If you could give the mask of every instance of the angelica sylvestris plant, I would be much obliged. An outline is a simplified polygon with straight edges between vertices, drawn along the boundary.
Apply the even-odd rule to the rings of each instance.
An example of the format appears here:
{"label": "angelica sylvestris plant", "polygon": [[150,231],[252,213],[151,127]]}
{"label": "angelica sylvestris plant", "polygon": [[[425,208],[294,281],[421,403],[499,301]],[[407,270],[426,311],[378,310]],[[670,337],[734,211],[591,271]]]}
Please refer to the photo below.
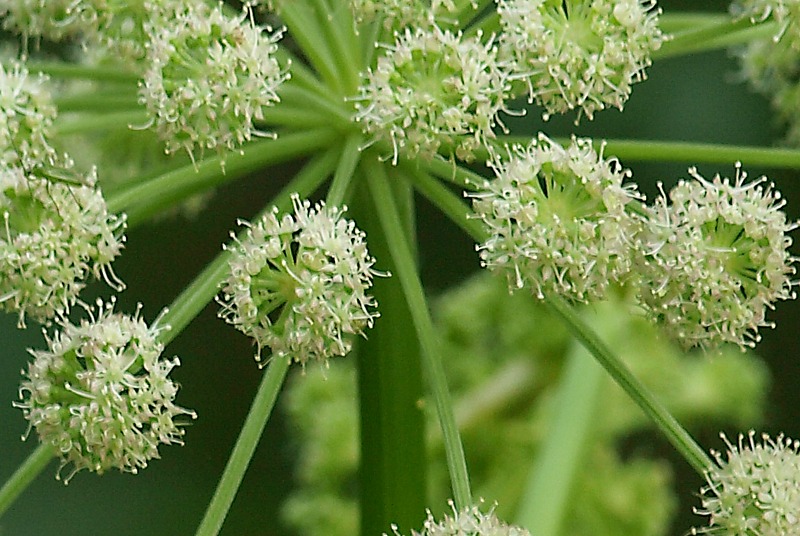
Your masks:
{"label": "angelica sylvestris plant", "polygon": [[[796,532],[798,504],[793,494],[796,446],[780,438],[731,446],[728,461],[701,448],[647,383],[669,375],[657,349],[668,343],[731,360],[727,351],[754,348],[779,302],[793,298],[796,281],[788,200],[766,176],[750,180],[744,169],[800,166],[800,150],[589,138],[577,128],[625,110],[653,64],[663,59],[731,45],[752,85],[769,96],[790,145],[797,142],[799,13],[793,1],[737,1],[726,14],[679,14],[652,0],[389,0],[278,0],[242,3],[195,0],[73,1],[0,0],[5,46],[0,64],[0,306],[19,324],[41,323],[45,349],[31,349],[15,402],[40,444],[0,490],[1,515],[53,457],[60,457],[59,478],[76,481],[115,469],[131,474],[155,463],[165,445],[192,443],[194,429],[205,430],[202,407],[195,413],[178,400],[178,359],[162,356],[206,306],[216,307],[219,327],[252,343],[262,380],[203,518],[192,520],[201,536],[220,532],[290,368],[327,370],[331,358],[356,362],[359,436],[359,510],[358,531],[363,534],[555,535],[565,531],[566,504],[578,494],[570,483],[581,462],[611,476],[625,462],[613,446],[581,456],[597,414],[612,409],[598,393],[607,374],[700,475],[709,478],[698,513],[711,519],[701,533],[779,534]],[[473,260],[534,309],[517,308],[524,330],[540,329],[555,350],[536,384],[524,383],[534,363],[523,343],[512,351],[522,359],[511,374],[491,359],[472,375],[443,357],[442,325],[433,323],[419,263],[432,258],[426,238],[439,230],[416,225],[417,194],[423,197],[474,244]],[[219,231],[240,227],[171,303],[144,304],[144,310],[163,310],[153,323],[112,310],[137,289],[124,290],[125,271],[111,268],[129,234],[150,221],[168,222],[177,207]],[[505,479],[506,486],[485,487],[460,433],[471,415],[506,423],[498,408],[510,393],[549,411],[528,479]],[[221,185],[247,180],[251,211],[225,222],[212,196]],[[654,330],[635,350],[652,358],[656,372],[634,374],[621,356],[624,342],[633,340],[637,321]],[[441,464],[428,463],[426,443],[441,446],[451,505],[425,491]],[[681,162],[688,174],[656,178],[635,166],[637,160]],[[652,465],[643,464],[614,483],[632,489],[658,479]],[[469,375],[468,404],[454,404],[447,384]],[[489,294],[478,294],[487,302],[469,306],[489,316]],[[625,511],[608,526],[624,534]],[[179,391],[189,399],[199,386],[189,381]],[[484,510],[475,483],[491,491]],[[715,175],[694,169],[707,163],[719,166]],[[521,403],[501,406],[511,414],[523,411]],[[227,409],[222,389],[213,406]],[[732,392],[718,396],[738,408]],[[647,534],[667,531],[660,520]],[[588,311],[610,311],[594,321]],[[94,278],[109,284],[88,290]],[[718,384],[705,380],[697,393]],[[610,322],[620,313],[634,320]],[[535,313],[546,306],[550,321]]]}

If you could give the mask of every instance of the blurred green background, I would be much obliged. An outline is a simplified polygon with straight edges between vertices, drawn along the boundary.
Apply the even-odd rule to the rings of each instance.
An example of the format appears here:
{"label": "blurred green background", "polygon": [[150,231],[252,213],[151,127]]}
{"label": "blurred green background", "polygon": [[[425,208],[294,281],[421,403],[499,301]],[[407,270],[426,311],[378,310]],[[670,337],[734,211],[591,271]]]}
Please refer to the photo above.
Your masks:
{"label": "blurred green background", "polygon": [[[187,446],[162,448],[162,457],[137,476],[112,472],[101,477],[85,472],[77,474],[67,487],[53,478],[57,465],[54,461],[0,520],[0,536],[77,535],[110,536],[192,534],[200,520],[238,432],[262,372],[254,365],[250,340],[216,318],[217,305],[212,304],[168,347],[167,354],[180,356],[183,365],[172,374],[182,386],[178,402],[196,411],[199,417],[186,433]],[[636,86],[623,115],[616,111],[599,112],[594,122],[574,127],[570,118],[557,118],[543,125],[535,112],[513,124],[532,133],[540,129],[553,136],[567,135],[695,141],[769,146],[781,138],[766,101],[738,81],[736,62],[725,51],[661,61],[648,70],[649,80]],[[119,298],[118,310],[131,311],[142,301],[145,319],[152,320],[220,249],[237,217],[249,218],[255,215],[294,171],[289,166],[222,188],[197,219],[174,217],[130,231],[125,253],[115,264],[115,270],[129,287]],[[221,534],[228,535],[290,535],[280,521],[276,510],[291,491],[293,450],[279,411],[269,424]],[[33,323],[25,332],[16,329],[16,317],[5,315],[0,317],[0,478],[3,482],[34,448],[36,439],[19,441],[27,426],[21,412],[10,405],[17,397],[20,370],[28,363],[27,347],[42,347],[42,335]],[[774,377],[765,431],[800,437],[796,378],[800,377],[800,365],[795,354],[797,332],[800,327],[800,302],[782,303],[770,317],[779,324],[775,330],[765,330],[757,352],[765,358]],[[423,277],[433,295],[455,284],[479,267],[472,243],[422,201],[418,212]],[[701,480],[656,437],[653,451],[675,460],[685,516],[677,521],[672,534],[684,534],[691,525],[691,511]],[[658,179],[669,185],[685,175],[690,162],[679,164],[646,164],[622,161],[650,198]],[[752,177],[767,173],[788,200],[787,211],[792,219],[800,218],[800,172],[753,168],[742,162]],[[725,11],[726,2],[659,2],[666,12],[687,8]],[[698,438],[702,446],[721,448],[717,430],[706,430]],[[732,176],[733,162],[724,167],[698,166],[707,177],[717,172]]]}

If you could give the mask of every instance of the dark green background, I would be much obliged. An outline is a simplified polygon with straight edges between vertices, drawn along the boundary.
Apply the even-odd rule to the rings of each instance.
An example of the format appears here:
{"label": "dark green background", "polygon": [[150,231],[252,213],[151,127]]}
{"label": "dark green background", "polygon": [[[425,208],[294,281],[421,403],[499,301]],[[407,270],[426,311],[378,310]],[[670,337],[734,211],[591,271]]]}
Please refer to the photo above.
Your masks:
{"label": "dark green background", "polygon": [[[79,535],[114,536],[192,534],[204,511],[262,374],[254,364],[249,340],[216,318],[217,305],[212,304],[168,347],[168,355],[180,355],[183,365],[173,375],[183,385],[178,402],[197,411],[199,418],[186,432],[187,446],[162,448],[162,457],[137,476],[112,472],[101,477],[83,471],[67,487],[53,478],[57,465],[52,463],[0,521],[0,536]],[[780,136],[765,100],[753,94],[737,80],[737,65],[725,52],[715,52],[660,62],[649,69],[649,80],[635,87],[624,114],[609,110],[598,114],[595,122],[574,127],[569,119],[556,118],[543,126],[534,112],[520,122],[531,132],[540,129],[554,136],[570,134],[761,145],[772,145]],[[144,316],[151,321],[219,250],[238,217],[250,218],[266,203],[292,170],[283,168],[222,189],[198,219],[169,219],[131,231],[124,256],[114,266],[129,288],[120,296],[118,310],[133,311],[137,301],[144,304]],[[279,414],[269,424],[222,533],[229,535],[288,535],[275,513],[281,500],[291,492],[292,451]],[[21,371],[28,359],[26,347],[42,347],[40,331],[33,324],[26,332],[15,329],[16,317],[0,316],[0,420],[0,481],[4,481],[34,448],[35,437],[25,443],[18,440],[27,427],[20,410],[10,407],[16,396]],[[800,437],[798,414],[796,336],[800,323],[800,303],[781,303],[771,318],[779,323],[776,330],[766,330],[758,352],[765,357],[774,376],[766,430]],[[423,276],[433,293],[442,290],[479,267],[472,244],[438,215],[421,203],[419,222]],[[686,167],[695,163],[647,165],[625,161],[643,190],[651,194],[656,180],[669,184],[686,175]],[[766,172],[789,200],[787,211],[794,220],[800,216],[799,174],[792,171],[751,168],[746,161],[743,166],[753,177]],[[687,517],[701,480],[676,459]],[[698,437],[705,447],[721,447],[716,431],[708,430]],[[699,165],[703,174],[733,174],[733,162],[726,167]],[[698,2],[660,2],[667,12],[679,7],[697,8]],[[679,520],[673,534],[684,534],[692,521]],[[656,439],[656,450],[669,454],[669,449]],[[712,7],[725,10],[725,3],[715,2]]]}

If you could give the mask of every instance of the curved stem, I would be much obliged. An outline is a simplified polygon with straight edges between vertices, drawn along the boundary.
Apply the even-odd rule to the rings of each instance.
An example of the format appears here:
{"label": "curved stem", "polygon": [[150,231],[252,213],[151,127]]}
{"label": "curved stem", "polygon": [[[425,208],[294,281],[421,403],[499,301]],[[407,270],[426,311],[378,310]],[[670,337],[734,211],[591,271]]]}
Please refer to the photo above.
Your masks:
{"label": "curved stem", "polygon": [[218,534],[233,501],[271,413],[290,364],[290,358],[272,358],[267,368],[236,443],[203,519],[196,532],[196,536],[213,536]]}
{"label": "curved stem", "polygon": [[0,490],[0,517],[11,505],[14,501],[44,469],[55,456],[55,452],[51,446],[44,444],[40,444],[17,469]]}
{"label": "curved stem", "polygon": [[407,300],[416,332],[422,348],[423,364],[432,392],[443,436],[455,503],[459,511],[472,505],[472,500],[465,457],[453,410],[453,404],[448,388],[435,331],[425,297],[424,291],[414,264],[412,251],[402,231],[402,223],[383,167],[374,162],[369,162],[367,176],[370,192],[397,270],[397,274]]}

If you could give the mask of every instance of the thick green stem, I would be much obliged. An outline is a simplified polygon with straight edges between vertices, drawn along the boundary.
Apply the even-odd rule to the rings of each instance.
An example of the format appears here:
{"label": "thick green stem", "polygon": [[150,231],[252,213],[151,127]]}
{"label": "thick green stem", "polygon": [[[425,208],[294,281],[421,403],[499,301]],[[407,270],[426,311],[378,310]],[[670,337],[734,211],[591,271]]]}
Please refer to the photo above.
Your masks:
{"label": "thick green stem", "polygon": [[271,358],[242,429],[203,519],[196,533],[197,536],[213,536],[218,534],[233,501],[271,413],[290,364],[290,358]]}
{"label": "thick green stem", "polygon": [[463,448],[453,412],[453,404],[449,392],[440,353],[440,349],[424,293],[407,239],[402,230],[402,223],[383,167],[373,163],[367,171],[369,187],[382,228],[390,248],[400,282],[410,309],[415,329],[422,348],[423,365],[433,396],[443,436],[455,503],[459,510],[472,506],[472,500],[466,463]]}
{"label": "thick green stem", "polygon": [[143,108],[138,102],[137,97],[135,92],[126,92],[105,93],[94,92],[82,94],[71,95],[55,98],[54,103],[60,113],[69,112],[81,112],[86,111],[95,113],[102,111],[118,112],[123,111],[129,112],[143,110]]}
{"label": "thick green stem", "polygon": [[[378,277],[374,282],[371,292],[378,304],[381,316],[357,347],[360,424],[360,472],[359,485],[361,519],[360,534],[370,536],[388,532],[391,524],[396,524],[404,534],[422,525],[427,504],[427,476],[425,426],[425,415],[421,404],[424,394],[420,347],[415,335],[410,311],[397,277]],[[350,212],[367,235],[370,253],[377,259],[377,269],[395,272],[392,256],[366,188],[356,188],[353,193]],[[403,207],[402,232],[414,238],[413,213],[413,193],[403,181],[392,184],[395,196]],[[364,177],[360,166],[355,179],[363,186]],[[375,153],[366,153],[363,158],[374,159]]]}
{"label": "thick green stem", "polygon": [[669,412],[633,374],[627,367],[594,332],[583,321],[560,296],[552,295],[547,298],[547,302],[565,323],[572,333],[587,349],[636,404],[645,412],[676,449],[699,474],[704,476],[707,469],[712,466],[712,460],[691,436]]}
{"label": "thick green stem", "polygon": [[568,504],[569,495],[581,462],[585,457],[592,426],[593,418],[602,384],[603,370],[580,345],[574,343],[570,349],[558,389],[544,442],[540,447],[530,474],[528,484],[520,502],[516,523],[538,536],[558,536]]}
{"label": "thick green stem", "polygon": [[55,453],[52,447],[41,443],[18,468],[0,490],[0,518],[16,499],[44,469],[54,457]]}

